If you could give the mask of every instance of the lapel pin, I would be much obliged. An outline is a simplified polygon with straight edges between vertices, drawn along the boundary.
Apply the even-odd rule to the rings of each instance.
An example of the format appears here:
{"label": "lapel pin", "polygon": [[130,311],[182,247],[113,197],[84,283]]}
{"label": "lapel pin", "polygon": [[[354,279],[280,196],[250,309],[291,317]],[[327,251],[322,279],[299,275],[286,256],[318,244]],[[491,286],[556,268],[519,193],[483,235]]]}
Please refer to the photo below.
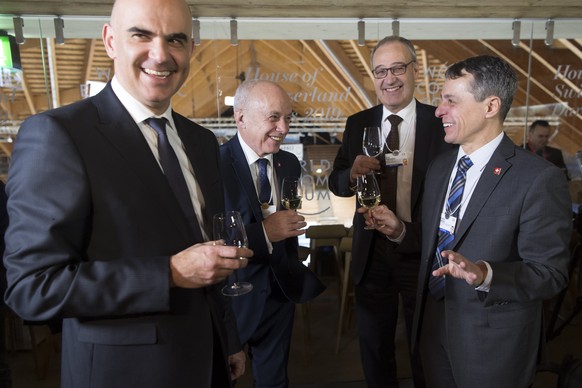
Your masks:
{"label": "lapel pin", "polygon": [[494,167],[494,174],[496,175],[500,175],[501,171],[501,168],[500,167],[496,167],[495,169]]}

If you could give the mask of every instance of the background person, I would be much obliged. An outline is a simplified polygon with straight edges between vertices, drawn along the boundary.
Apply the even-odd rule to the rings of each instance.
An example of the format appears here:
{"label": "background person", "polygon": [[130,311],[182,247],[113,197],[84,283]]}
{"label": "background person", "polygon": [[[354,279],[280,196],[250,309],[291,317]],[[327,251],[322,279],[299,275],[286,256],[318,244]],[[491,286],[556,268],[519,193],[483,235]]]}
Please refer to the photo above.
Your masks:
{"label": "background person", "polygon": [[[352,253],[351,278],[355,285],[356,309],[362,364],[367,383],[371,387],[398,387],[397,371],[395,355],[395,336],[398,314],[399,297],[402,298],[407,328],[410,339],[420,256],[420,243],[417,231],[419,227],[421,189],[427,167],[434,156],[449,148],[442,138],[442,123],[434,115],[435,108],[421,103],[414,99],[415,80],[418,73],[415,48],[411,42],[401,37],[390,36],[380,40],[372,51],[371,58],[376,93],[381,104],[350,116],[347,121],[342,144],[334,161],[333,170],[329,179],[329,186],[333,194],[344,197],[354,196],[357,176],[381,170],[382,200],[399,219],[398,226],[389,241],[381,231],[364,230],[365,219],[358,211],[353,219],[354,230]],[[391,167],[384,164],[384,154],[392,155],[394,150],[384,149],[382,161],[363,155],[362,144],[364,127],[381,126],[384,138],[388,137],[391,130],[390,116],[396,114],[400,117],[397,127],[399,156],[405,158]],[[415,355],[411,360],[415,387],[424,387],[424,380],[419,358]],[[396,184],[389,182],[389,175],[396,175]]]}
{"label": "background person", "polygon": [[[130,386],[153,388],[226,387],[244,371],[244,355],[238,342],[234,317],[217,285],[234,270],[243,267],[248,260],[231,260],[252,255],[251,250],[203,243],[213,214],[223,210],[218,145],[214,134],[172,111],[170,101],[187,77],[193,46],[190,36],[192,19],[187,4],[181,0],[116,0],[109,23],[103,27],[103,39],[108,55],[114,60],[115,76],[100,94],[65,107],[35,115],[24,122],[15,143],[7,186],[10,223],[6,234],[7,304],[24,319],[39,321],[63,317],[61,387],[126,388]],[[178,201],[178,185],[169,182],[171,173],[185,181],[186,201]],[[166,132],[170,142],[157,132],[151,117],[166,119],[157,129]],[[170,150],[178,157],[173,169],[167,163]],[[226,354],[231,354],[229,374]],[[194,216],[186,218],[187,208]]]}
{"label": "background person", "polygon": [[569,177],[563,156],[562,151],[559,149],[549,146],[548,143],[553,131],[548,121],[544,120],[535,120],[530,126],[528,133],[528,140],[525,146],[528,150],[542,157],[563,170],[567,177]]}
{"label": "background person", "polygon": [[526,388],[533,383],[542,337],[542,301],[560,292],[568,281],[569,243],[571,232],[571,207],[566,180],[558,168],[515,145],[503,132],[503,122],[511,106],[518,81],[513,69],[499,57],[477,56],[454,64],[447,70],[441,103],[435,111],[444,124],[446,142],[460,145],[459,150],[443,154],[432,163],[426,175],[425,192],[433,194],[424,196],[422,210],[422,263],[420,271],[417,308],[412,340],[419,341],[428,387]]}
{"label": "background person", "polygon": [[[300,177],[301,169],[297,156],[279,149],[288,132],[291,115],[291,101],[286,92],[277,84],[266,81],[244,81],[237,90],[234,101],[234,111],[238,134],[220,147],[227,210],[238,210],[241,214],[254,255],[246,268],[237,272],[238,280],[252,283],[253,289],[250,293],[233,298],[233,307],[236,316],[241,342],[247,345],[253,371],[254,387],[288,387],[287,368],[296,302],[301,303],[311,300],[326,289],[319,280],[298,258],[298,236],[304,234],[306,223],[303,216],[292,210],[282,209],[280,203],[280,188],[284,177]],[[265,201],[261,201],[260,160],[266,161],[266,173],[271,191]]]}

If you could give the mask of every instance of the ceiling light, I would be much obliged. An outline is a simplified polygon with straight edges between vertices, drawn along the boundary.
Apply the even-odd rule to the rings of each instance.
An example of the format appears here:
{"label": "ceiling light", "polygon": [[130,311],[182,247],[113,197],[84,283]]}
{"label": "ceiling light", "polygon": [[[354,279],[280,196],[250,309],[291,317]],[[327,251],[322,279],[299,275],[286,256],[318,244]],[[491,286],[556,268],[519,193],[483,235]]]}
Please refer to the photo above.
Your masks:
{"label": "ceiling light", "polygon": [[230,41],[231,45],[236,46],[238,45],[238,37],[237,24],[237,20],[233,18],[230,22]]}
{"label": "ceiling light", "polygon": [[15,37],[16,43],[21,44],[25,43],[25,39],[23,35],[23,29],[24,23],[22,18],[20,17],[14,17],[13,20]]}
{"label": "ceiling light", "polygon": [[358,31],[358,46],[365,46],[365,23],[363,20],[359,20],[357,25]]}
{"label": "ceiling light", "polygon": [[56,17],[58,18],[54,18],[55,36],[55,42],[58,44],[64,44],[64,22],[62,18],[60,17]]}
{"label": "ceiling light", "polygon": [[514,19],[512,26],[513,33],[512,44],[514,47],[518,47],[520,43],[520,37],[521,21],[518,20],[520,19]]}
{"label": "ceiling light", "polygon": [[200,44],[200,20],[198,19],[193,19],[192,30],[192,35],[193,41],[196,46],[199,46]]}
{"label": "ceiling light", "polygon": [[544,42],[547,46],[551,46],[553,44],[554,36],[554,20],[549,18],[546,22],[545,26],[546,32],[546,37]]}
{"label": "ceiling light", "polygon": [[395,19],[392,23],[392,35],[395,36],[400,36],[399,22],[398,19]]}

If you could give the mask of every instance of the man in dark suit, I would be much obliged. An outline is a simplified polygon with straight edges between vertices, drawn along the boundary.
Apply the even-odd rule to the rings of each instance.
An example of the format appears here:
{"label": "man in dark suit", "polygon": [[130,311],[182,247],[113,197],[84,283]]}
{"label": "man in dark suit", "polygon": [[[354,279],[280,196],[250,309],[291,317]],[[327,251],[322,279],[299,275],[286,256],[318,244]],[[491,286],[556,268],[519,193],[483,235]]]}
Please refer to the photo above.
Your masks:
{"label": "man in dark suit", "polygon": [[[254,256],[246,268],[237,272],[238,280],[251,283],[253,287],[251,293],[233,298],[233,307],[236,316],[241,342],[247,345],[253,372],[254,387],[288,387],[287,367],[295,307],[295,303],[307,302],[321,293],[325,288],[319,280],[298,258],[298,236],[305,232],[306,221],[296,211],[280,209],[280,191],[282,180],[286,177],[300,177],[301,169],[296,156],[279,148],[288,132],[291,113],[291,102],[286,92],[277,84],[266,81],[244,81],[237,90],[234,101],[234,112],[238,133],[220,148],[225,194],[226,209],[240,211]],[[268,179],[266,196],[261,191],[260,162],[265,162],[264,179]]]}
{"label": "man in dark suit", "polygon": [[[5,316],[4,314],[5,307],[3,301],[0,304],[0,388],[11,388],[12,386],[11,370],[6,347]],[[4,182],[0,181],[0,257],[4,252],[5,245],[4,240],[5,232],[8,225],[8,216],[6,206],[7,199],[5,191],[5,186]],[[6,279],[4,266],[0,265],[0,288],[3,293],[6,288]]]}
{"label": "man in dark suit", "polygon": [[[334,194],[345,197],[354,195],[357,176],[381,170],[380,183],[387,182],[382,190],[382,200],[399,219],[398,226],[393,232],[390,241],[381,231],[365,230],[363,214],[356,212],[354,219],[354,232],[352,254],[351,278],[355,284],[356,308],[362,363],[367,383],[371,387],[398,387],[395,354],[395,335],[398,313],[399,296],[402,298],[409,340],[411,331],[420,254],[419,227],[421,189],[427,167],[434,156],[449,148],[442,138],[442,123],[434,117],[434,107],[420,103],[413,98],[417,73],[416,54],[413,44],[404,38],[391,36],[380,40],[374,49],[371,57],[376,93],[382,104],[350,116],[347,121],[342,144],[337,154],[329,181],[329,187]],[[391,116],[397,114],[400,118],[396,130],[399,136],[397,149],[384,149],[381,161],[364,155],[362,149],[363,129],[369,126],[381,126],[384,138],[391,132]],[[411,358],[415,387],[424,387],[424,379],[419,359],[416,355]],[[395,184],[389,182],[389,175],[397,175]],[[395,201],[390,201],[390,195],[396,195]]]}
{"label": "man in dark suit", "polygon": [[560,168],[568,178],[568,173],[563,156],[562,151],[556,148],[547,145],[552,134],[552,129],[548,121],[544,120],[535,120],[530,126],[528,133],[528,140],[525,146],[528,150],[542,157]]}
{"label": "man in dark suit", "polygon": [[424,196],[422,210],[422,262],[419,277],[418,300],[414,323],[413,340],[419,344],[428,387],[526,388],[533,383],[542,334],[542,301],[555,295],[567,284],[568,246],[571,234],[571,207],[566,180],[558,168],[515,145],[503,132],[503,122],[510,108],[518,81],[513,69],[499,57],[479,56],[462,61],[448,68],[437,116],[442,119],[446,142],[460,145],[460,150],[443,154],[432,163],[426,176]]}
{"label": "man in dark suit", "polygon": [[192,18],[184,0],[116,0],[109,24],[104,25],[103,38],[107,53],[114,60],[115,77],[98,96],[33,116],[23,123],[15,143],[7,186],[10,223],[6,234],[7,304],[24,319],[38,321],[63,318],[61,388],[191,387],[228,387],[244,370],[245,357],[238,341],[232,309],[216,284],[224,281],[232,271],[245,266],[252,250],[216,245],[206,241],[207,220],[224,208],[217,141],[214,134],[172,111],[170,101],[187,77],[193,45],[190,35]]}

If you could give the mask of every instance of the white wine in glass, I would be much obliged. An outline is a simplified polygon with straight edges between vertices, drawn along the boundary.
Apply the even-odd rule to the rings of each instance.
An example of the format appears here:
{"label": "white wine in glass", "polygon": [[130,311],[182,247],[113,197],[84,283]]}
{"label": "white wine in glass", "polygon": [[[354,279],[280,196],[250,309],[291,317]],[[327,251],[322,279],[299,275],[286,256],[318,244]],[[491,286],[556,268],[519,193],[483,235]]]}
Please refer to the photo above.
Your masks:
{"label": "white wine in glass", "polygon": [[301,205],[303,194],[303,190],[302,185],[301,178],[295,177],[284,177],[281,190],[281,202],[283,207],[289,210],[297,210]]}
{"label": "white wine in glass", "polygon": [[[226,212],[216,214],[213,219],[213,228],[214,240],[222,240],[224,245],[239,247],[248,247],[248,240],[242,219],[240,213],[237,211],[226,211]],[[222,290],[223,295],[228,296],[237,296],[245,294],[251,291],[253,287],[250,283],[238,281],[237,272],[233,271],[234,282],[223,287]]]}
{"label": "white wine in glass", "polygon": [[[357,181],[357,190],[358,200],[361,206],[371,210],[379,204],[381,199],[381,194],[379,186],[374,174],[371,173],[366,175],[358,176]],[[365,229],[371,230],[378,226],[374,224],[370,226],[366,226]]]}

